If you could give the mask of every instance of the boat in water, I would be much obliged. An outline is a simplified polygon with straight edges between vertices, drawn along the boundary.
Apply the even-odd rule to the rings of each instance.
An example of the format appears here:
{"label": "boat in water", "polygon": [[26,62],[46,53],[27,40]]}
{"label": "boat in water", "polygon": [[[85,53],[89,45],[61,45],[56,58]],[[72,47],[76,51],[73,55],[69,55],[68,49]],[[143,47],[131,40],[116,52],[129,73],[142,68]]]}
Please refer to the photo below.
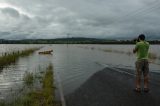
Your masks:
{"label": "boat in water", "polygon": [[52,54],[53,50],[49,50],[47,51],[40,51],[39,54]]}

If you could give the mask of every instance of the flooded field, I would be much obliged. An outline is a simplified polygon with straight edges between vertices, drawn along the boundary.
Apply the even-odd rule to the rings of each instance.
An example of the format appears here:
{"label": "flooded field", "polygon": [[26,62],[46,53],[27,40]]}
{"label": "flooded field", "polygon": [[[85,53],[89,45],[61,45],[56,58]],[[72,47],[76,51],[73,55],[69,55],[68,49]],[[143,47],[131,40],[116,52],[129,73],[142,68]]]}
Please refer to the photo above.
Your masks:
{"label": "flooded field", "polygon": [[[0,70],[0,100],[7,100],[18,97],[17,96],[17,95],[21,95],[20,90],[24,88],[23,80],[24,74],[27,72],[31,72],[36,75],[38,75],[49,65],[47,64],[52,64],[54,69],[54,74],[57,88],[61,87],[61,89],[57,89],[57,98],[59,98],[60,91],[61,92],[63,92],[63,95],[67,95],[67,94],[71,93],[82,84],[91,76],[96,72],[101,70],[106,67],[114,67],[134,69],[134,64],[136,60],[136,56],[132,54],[132,50],[134,47],[134,45],[0,45],[0,54],[2,54],[6,52],[12,52],[18,50],[22,50],[26,48],[38,47],[42,47],[41,49],[28,56],[19,58],[17,62],[15,63],[10,65]],[[150,60],[151,62],[150,66],[150,70],[155,72],[160,73],[160,60],[160,56],[159,51],[160,53],[160,49],[159,45],[151,45],[150,50],[150,52],[155,54],[156,58]],[[53,51],[52,55],[41,55],[37,53],[40,51],[47,50],[51,50],[49,49],[53,49]],[[38,83],[37,86],[38,88]]]}

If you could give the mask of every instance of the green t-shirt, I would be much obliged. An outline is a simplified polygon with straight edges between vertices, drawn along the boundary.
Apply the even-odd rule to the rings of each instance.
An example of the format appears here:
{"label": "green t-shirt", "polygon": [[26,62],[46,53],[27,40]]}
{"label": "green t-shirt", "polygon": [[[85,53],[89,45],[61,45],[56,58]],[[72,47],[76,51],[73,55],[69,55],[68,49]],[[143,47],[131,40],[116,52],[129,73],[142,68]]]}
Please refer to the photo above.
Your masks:
{"label": "green t-shirt", "polygon": [[137,59],[139,60],[144,59],[148,59],[149,43],[145,41],[141,41],[136,43],[136,47],[135,47],[137,50]]}

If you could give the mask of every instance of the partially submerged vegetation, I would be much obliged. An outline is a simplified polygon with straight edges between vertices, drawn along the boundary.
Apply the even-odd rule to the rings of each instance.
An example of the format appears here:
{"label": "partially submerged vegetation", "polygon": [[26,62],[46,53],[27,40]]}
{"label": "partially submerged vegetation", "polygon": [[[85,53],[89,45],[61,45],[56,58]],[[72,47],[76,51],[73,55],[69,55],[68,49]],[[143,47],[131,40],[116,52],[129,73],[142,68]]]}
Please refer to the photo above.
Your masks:
{"label": "partially submerged vegetation", "polygon": [[[52,65],[49,65],[45,72],[43,73],[41,74],[43,74],[41,79],[39,79],[38,78],[39,82],[41,80],[42,84],[41,85],[41,89],[31,88],[30,91],[21,96],[17,98],[11,103],[8,104],[2,103],[0,105],[2,104],[2,106],[61,106],[61,104],[55,101],[55,90],[53,74],[53,69]],[[27,86],[28,86],[32,85],[36,77],[34,77],[33,73],[29,73],[30,72],[26,73],[26,74],[23,79],[24,80],[24,84]]]}
{"label": "partially submerged vegetation", "polygon": [[53,70],[52,72],[53,67],[50,65],[47,70],[44,76],[43,80],[43,84],[42,88],[43,88],[42,92],[44,99],[43,103],[44,103],[45,106],[49,106],[47,105],[52,106],[54,106],[54,91],[55,87],[53,85]]}
{"label": "partially submerged vegetation", "polygon": [[28,86],[32,86],[34,81],[34,77],[33,73],[29,72],[26,72],[23,79],[25,85]]}
{"label": "partially submerged vegetation", "polygon": [[32,53],[38,49],[36,48],[32,48],[34,49],[28,49],[20,51],[18,51],[10,53],[5,53],[1,56],[0,57],[0,65],[3,69],[4,66],[7,66],[11,64],[16,62],[20,56],[21,57],[28,56]]}
{"label": "partially submerged vegetation", "polygon": [[[107,52],[111,52],[115,53],[126,54],[130,56],[131,55],[132,55],[134,54],[130,51],[127,52],[127,51],[114,50],[110,49],[102,49],[102,51]],[[160,59],[160,57],[158,57],[156,53],[149,52],[148,56],[149,58],[149,59],[153,60]]]}
{"label": "partially submerged vegetation", "polygon": [[[132,52],[133,51],[129,51],[115,50],[110,48],[106,49],[103,49],[99,48],[96,50],[99,50],[105,52],[114,53],[125,54],[129,56],[134,55]],[[154,60],[159,59],[160,61],[160,56],[159,56],[155,53],[150,52],[148,55],[149,59]],[[94,47],[84,47],[78,46],[81,48],[94,50],[96,49]]]}

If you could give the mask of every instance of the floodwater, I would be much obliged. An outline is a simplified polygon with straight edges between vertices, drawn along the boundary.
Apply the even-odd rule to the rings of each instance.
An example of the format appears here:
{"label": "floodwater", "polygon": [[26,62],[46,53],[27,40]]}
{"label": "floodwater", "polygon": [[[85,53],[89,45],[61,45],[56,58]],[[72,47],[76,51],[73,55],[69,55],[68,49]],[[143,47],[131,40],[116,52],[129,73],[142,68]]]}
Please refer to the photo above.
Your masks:
{"label": "floodwater", "polygon": [[21,50],[24,50],[29,48],[40,47],[40,45],[32,44],[24,45],[26,44],[0,44],[0,56],[4,53],[9,53]]}
{"label": "floodwater", "polygon": [[[51,55],[39,55],[37,50],[34,54],[33,54],[27,57],[20,58],[16,63],[4,68],[0,71],[0,100],[4,99],[11,97],[16,97],[19,93],[19,89],[20,91],[23,87],[23,77],[26,71],[32,72],[35,74],[37,74],[45,69],[50,63],[53,64],[55,74],[55,81],[57,88],[61,87],[61,89],[57,89],[57,98],[59,98],[59,92],[63,92],[64,96],[71,93],[82,84],[91,76],[96,72],[101,70],[107,66],[121,67],[126,68],[134,69],[134,65],[136,60],[136,56],[134,55],[128,55],[124,53],[108,52],[103,51],[104,49],[113,50],[117,50],[125,52],[131,52],[134,47],[134,45],[64,45],[60,44],[58,45],[0,45],[0,47],[4,48],[0,48],[1,54],[4,52],[11,52],[14,50],[21,50],[25,48],[29,48],[43,46],[39,51],[53,49],[53,54]],[[151,45],[151,47],[150,51],[159,55],[160,49],[159,45]],[[151,71],[160,72],[160,65],[155,64],[151,63],[150,65],[150,69]],[[160,59],[158,59],[154,61],[157,63],[160,63]],[[60,84],[62,86],[59,86],[59,82]]]}

